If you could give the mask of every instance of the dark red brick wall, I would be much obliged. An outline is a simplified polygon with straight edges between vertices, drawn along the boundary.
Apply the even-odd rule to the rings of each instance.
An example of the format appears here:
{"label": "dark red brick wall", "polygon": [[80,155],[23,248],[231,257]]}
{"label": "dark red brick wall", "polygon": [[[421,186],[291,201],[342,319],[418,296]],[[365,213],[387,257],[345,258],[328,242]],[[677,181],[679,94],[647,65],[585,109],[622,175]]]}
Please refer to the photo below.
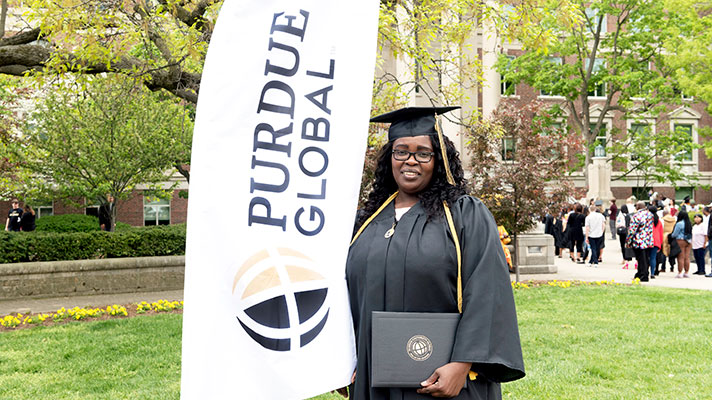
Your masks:
{"label": "dark red brick wall", "polygon": [[188,198],[181,198],[179,194],[182,191],[176,190],[173,194],[171,201],[171,224],[185,223],[187,219],[187,212]]}
{"label": "dark red brick wall", "polygon": [[117,201],[116,208],[117,206],[117,221],[136,226],[144,226],[143,215],[143,195],[141,191],[134,190],[126,200]]}
{"label": "dark red brick wall", "polygon": [[[53,211],[54,215],[73,214],[85,214],[85,210],[84,207],[75,207],[70,205],[66,202],[59,200],[55,200],[53,203]],[[81,204],[85,204],[85,201],[78,199],[74,199],[74,201]]]}

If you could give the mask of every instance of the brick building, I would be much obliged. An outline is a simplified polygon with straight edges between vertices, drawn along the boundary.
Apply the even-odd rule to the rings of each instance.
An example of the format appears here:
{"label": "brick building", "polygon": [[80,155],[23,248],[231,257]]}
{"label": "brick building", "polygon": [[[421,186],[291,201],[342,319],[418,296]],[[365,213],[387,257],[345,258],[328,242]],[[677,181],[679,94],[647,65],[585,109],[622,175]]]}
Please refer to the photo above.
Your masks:
{"label": "brick building", "polygon": [[[517,84],[512,95],[502,95],[507,86],[494,66],[500,54],[516,57],[524,54],[521,45],[516,42],[499,41],[495,27],[484,20],[475,32],[471,33],[461,49],[482,63],[483,81],[463,97],[460,103],[464,108],[460,112],[464,115],[476,110],[488,117],[503,99],[523,104],[537,99],[550,104],[564,104],[564,97],[551,96],[524,84]],[[712,200],[712,192],[700,188],[706,185],[712,185],[712,160],[706,156],[703,148],[692,150],[677,167],[685,174],[699,173],[698,187],[686,187],[683,182],[647,183],[641,175],[631,174],[623,181],[623,166],[605,162],[606,176],[609,176],[610,196],[620,199],[634,195],[641,199],[647,199],[649,189],[679,201],[689,195],[697,204],[709,204]],[[598,140],[613,143],[624,138],[627,133],[647,125],[652,133],[673,130],[680,128],[688,131],[693,142],[701,144],[706,140],[698,134],[702,127],[712,127],[712,116],[706,112],[706,105],[692,98],[681,97],[681,104],[670,108],[667,112],[657,115],[640,115],[634,120],[625,120],[620,111],[610,111],[604,116],[605,132]],[[401,82],[413,82],[419,72],[406,60],[394,58],[386,46],[383,51],[383,62],[378,73],[394,75]],[[410,88],[409,106],[429,106],[433,98],[440,99],[439,93],[428,92],[428,87],[437,88],[441,84],[447,84],[445,75],[434,77],[432,84],[421,90]],[[467,162],[465,143],[466,139],[457,125],[443,121],[445,134],[458,145],[463,158],[463,162]],[[606,98],[595,91],[588,98],[591,116],[599,116]],[[576,187],[588,187],[583,170],[572,174]],[[605,18],[607,29],[612,30],[616,26],[612,18]],[[570,127],[572,122],[564,118],[561,123]],[[611,131],[621,133],[611,137]],[[435,54],[432,58],[439,59],[441,55]],[[564,107],[564,113],[572,112]],[[573,60],[562,60],[568,64]]]}

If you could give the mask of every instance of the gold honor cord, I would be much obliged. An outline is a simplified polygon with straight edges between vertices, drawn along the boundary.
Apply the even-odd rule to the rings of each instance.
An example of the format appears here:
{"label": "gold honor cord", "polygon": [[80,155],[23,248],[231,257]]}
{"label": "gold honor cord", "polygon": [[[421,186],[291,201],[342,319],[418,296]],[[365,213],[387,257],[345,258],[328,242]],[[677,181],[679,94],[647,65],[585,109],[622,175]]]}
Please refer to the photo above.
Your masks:
{"label": "gold honor cord", "polygon": [[399,192],[397,191],[389,197],[364,223],[359,229],[351,241],[350,246],[354,243],[366,227],[389,203],[395,199]]}
{"label": "gold honor cord", "polygon": [[444,139],[440,122],[440,119],[436,114],[435,119],[436,119],[435,128],[438,134],[439,144],[440,142],[441,151],[445,169],[447,180],[449,184],[455,186],[455,182],[449,167],[449,160],[448,160],[446,147]]}

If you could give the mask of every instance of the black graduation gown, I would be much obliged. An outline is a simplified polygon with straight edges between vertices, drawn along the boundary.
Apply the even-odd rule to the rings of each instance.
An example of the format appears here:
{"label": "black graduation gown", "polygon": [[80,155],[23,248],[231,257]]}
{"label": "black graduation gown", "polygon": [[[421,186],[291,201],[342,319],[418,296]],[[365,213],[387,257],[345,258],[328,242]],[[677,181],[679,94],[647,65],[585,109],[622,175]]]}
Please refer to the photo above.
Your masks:
{"label": "black graduation gown", "polygon": [[[357,343],[357,373],[355,382],[351,387],[351,399],[362,400],[433,398],[431,396],[419,395],[412,389],[372,388],[370,384],[371,340],[371,311],[431,312],[457,312],[457,260],[455,247],[445,217],[429,220],[419,202],[400,218],[392,238],[386,239],[383,234],[393,225],[395,210],[393,201],[369,224],[349,250],[346,272]],[[468,381],[468,387],[462,390],[457,399],[501,399],[500,383],[522,378],[524,370],[514,301],[507,266],[494,218],[480,200],[464,195],[450,207],[461,244],[463,284],[463,311],[450,361],[473,362],[472,370],[480,374],[475,381]]]}

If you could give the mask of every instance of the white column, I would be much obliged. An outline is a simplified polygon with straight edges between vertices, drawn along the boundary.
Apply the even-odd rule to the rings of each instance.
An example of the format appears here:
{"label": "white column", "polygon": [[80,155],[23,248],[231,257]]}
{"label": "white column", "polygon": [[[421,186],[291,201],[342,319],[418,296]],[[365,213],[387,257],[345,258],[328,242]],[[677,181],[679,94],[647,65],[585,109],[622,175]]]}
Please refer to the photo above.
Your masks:
{"label": "white column", "polygon": [[[482,99],[482,112],[484,117],[488,118],[497,107],[500,99],[500,75],[496,70],[494,66],[501,51],[500,45],[500,41],[493,23],[489,18],[482,21],[482,62],[483,76]],[[486,2],[487,7],[495,8],[499,5],[492,0]]]}

